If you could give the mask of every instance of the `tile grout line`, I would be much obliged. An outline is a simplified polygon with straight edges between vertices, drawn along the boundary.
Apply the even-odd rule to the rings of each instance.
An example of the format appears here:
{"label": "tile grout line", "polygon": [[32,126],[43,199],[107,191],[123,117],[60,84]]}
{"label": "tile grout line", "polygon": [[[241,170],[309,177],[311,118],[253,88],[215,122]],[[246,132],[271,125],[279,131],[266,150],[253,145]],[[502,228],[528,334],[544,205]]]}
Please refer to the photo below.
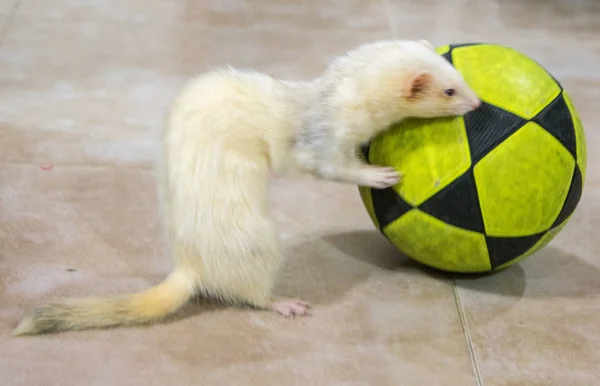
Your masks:
{"label": "tile grout line", "polygon": [[384,7],[387,14],[388,30],[390,34],[392,39],[396,38],[396,33],[393,21],[391,0],[381,0],[383,7]]}
{"label": "tile grout line", "polygon": [[14,20],[18,10],[21,4],[21,0],[16,0],[13,5],[12,9],[9,14],[7,19],[3,27],[0,31],[0,47],[2,43],[2,42],[7,34],[10,27],[10,26]]}
{"label": "tile grout line", "polygon": [[459,289],[457,285],[456,279],[453,279],[453,291],[456,305],[459,316],[460,321],[468,347],[470,359],[472,367],[476,380],[477,386],[483,386],[483,383],[480,370],[474,348],[471,333],[469,328],[467,319],[465,311],[462,303],[460,299]]}

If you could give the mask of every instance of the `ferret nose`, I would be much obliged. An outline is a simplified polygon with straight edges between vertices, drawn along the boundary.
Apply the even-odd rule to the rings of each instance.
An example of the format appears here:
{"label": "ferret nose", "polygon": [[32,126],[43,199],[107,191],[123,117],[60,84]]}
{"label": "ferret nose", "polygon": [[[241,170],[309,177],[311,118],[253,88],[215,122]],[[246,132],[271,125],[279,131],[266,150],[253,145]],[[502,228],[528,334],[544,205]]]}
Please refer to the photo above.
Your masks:
{"label": "ferret nose", "polygon": [[476,109],[480,107],[481,105],[481,100],[477,99],[472,105],[474,109]]}

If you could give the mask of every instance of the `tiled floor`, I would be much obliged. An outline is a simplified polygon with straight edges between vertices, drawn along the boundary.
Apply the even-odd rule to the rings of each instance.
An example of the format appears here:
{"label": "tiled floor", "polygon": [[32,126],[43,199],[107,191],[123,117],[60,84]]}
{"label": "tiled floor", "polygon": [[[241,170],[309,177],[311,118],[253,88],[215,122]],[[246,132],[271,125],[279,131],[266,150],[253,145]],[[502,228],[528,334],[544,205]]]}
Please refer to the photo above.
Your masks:
{"label": "tiled floor", "polygon": [[[283,0],[0,0],[0,385],[380,385],[600,385],[600,242],[596,235],[600,220],[600,137],[597,127],[600,123],[600,3],[594,0]],[[166,107],[186,78],[212,65],[225,63],[266,71],[277,77],[308,78],[319,74],[326,60],[363,41],[386,37],[425,38],[437,45],[462,41],[492,41],[518,48],[543,63],[570,91],[585,126],[589,150],[588,173],[583,199],[571,222],[549,246],[517,266],[490,277],[466,280],[434,273],[404,259],[373,229],[354,187],[311,180],[276,181],[272,202],[290,257],[280,281],[279,293],[301,296],[315,305],[313,317],[291,321],[266,313],[192,305],[173,322],[140,329],[117,329],[15,339],[8,335],[25,309],[58,296],[112,294],[144,288],[162,279],[171,266],[164,254],[151,166]],[[53,162],[53,171],[41,171],[38,165]]]}

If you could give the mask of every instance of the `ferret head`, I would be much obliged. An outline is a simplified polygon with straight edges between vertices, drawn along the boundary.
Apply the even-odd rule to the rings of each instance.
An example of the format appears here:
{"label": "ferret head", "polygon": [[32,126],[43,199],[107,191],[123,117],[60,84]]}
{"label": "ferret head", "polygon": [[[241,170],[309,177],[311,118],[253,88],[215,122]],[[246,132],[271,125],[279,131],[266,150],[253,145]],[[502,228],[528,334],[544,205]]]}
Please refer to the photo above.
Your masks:
{"label": "ferret head", "polygon": [[406,74],[402,96],[406,104],[406,112],[410,115],[416,117],[456,116],[463,115],[478,108],[482,103],[476,94],[466,83],[462,76],[449,62],[436,52],[429,42],[425,41],[414,42],[412,50],[417,65],[411,68]]}
{"label": "ferret head", "polygon": [[462,76],[447,60],[437,53],[428,41],[392,40],[366,44],[352,51],[337,63],[335,69],[353,68],[347,74],[346,78],[353,78],[352,95],[362,95],[361,99],[368,105],[372,116],[378,116],[382,124],[408,117],[420,117],[424,118],[446,116],[457,116],[462,115],[479,107],[481,103],[474,91],[467,85]]}

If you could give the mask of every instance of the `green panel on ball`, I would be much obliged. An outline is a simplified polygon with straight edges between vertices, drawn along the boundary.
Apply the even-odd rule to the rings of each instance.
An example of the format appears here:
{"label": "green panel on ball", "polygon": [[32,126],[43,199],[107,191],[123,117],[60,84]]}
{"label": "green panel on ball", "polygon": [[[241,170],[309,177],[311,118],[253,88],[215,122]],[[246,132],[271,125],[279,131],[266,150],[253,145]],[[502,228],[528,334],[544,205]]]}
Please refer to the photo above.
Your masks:
{"label": "green panel on ball", "polygon": [[483,219],[487,235],[498,237],[519,237],[541,233],[549,229],[560,213],[568,193],[575,166],[575,162],[572,156],[556,138],[535,123],[529,122],[488,154],[474,167],[474,171]]}
{"label": "green panel on ball", "polygon": [[401,251],[413,259],[434,268],[451,272],[471,273],[482,272],[487,272],[491,270],[485,237],[484,234],[455,227],[414,208],[384,228],[383,232],[394,245],[398,247]]}
{"label": "green panel on ball", "polygon": [[450,183],[469,169],[471,162],[468,141],[462,117],[445,117],[434,119],[408,119],[399,124],[395,125],[382,135],[377,136],[370,144],[369,159],[370,164],[395,167],[403,176],[402,181],[393,188],[406,202],[413,206],[418,206]]}
{"label": "green panel on ball", "polygon": [[482,100],[527,119],[534,117],[540,111],[561,92],[560,87],[546,70],[532,59],[511,48],[492,44],[482,44],[482,45],[458,47],[452,50],[452,61],[454,65],[461,73],[466,81],[474,90]]}
{"label": "green panel on ball", "polygon": [[586,144],[583,126],[580,117],[575,109],[572,101],[567,93],[568,92],[563,91],[563,96],[572,118],[575,131],[576,140],[577,158],[577,163],[579,166],[582,176],[582,182],[585,183],[585,179],[587,162],[587,153]]}
{"label": "green panel on ball", "polygon": [[560,225],[550,230],[535,244],[526,252],[522,254],[516,258],[510,261],[498,266],[494,268],[494,271],[498,271],[518,263],[519,262],[530,256],[544,247],[554,239],[557,234],[562,230],[568,221],[568,218]]}
{"label": "green panel on ball", "polygon": [[442,55],[446,53],[450,50],[450,45],[444,45],[446,46],[435,47],[435,51],[439,54]]}

